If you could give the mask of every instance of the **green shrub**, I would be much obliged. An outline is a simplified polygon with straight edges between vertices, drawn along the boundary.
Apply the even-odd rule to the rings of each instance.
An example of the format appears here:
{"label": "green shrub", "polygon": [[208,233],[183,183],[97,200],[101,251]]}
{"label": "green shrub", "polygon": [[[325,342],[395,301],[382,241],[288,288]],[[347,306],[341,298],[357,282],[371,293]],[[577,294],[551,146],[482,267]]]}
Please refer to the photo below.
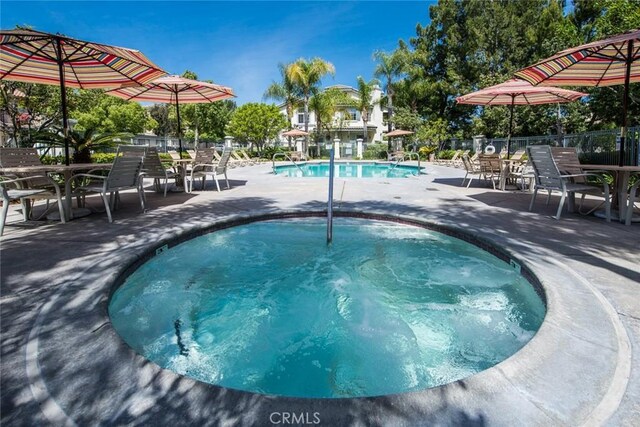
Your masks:
{"label": "green shrub", "polygon": [[91,158],[93,163],[113,163],[113,162],[115,158],[115,153],[92,153]]}
{"label": "green shrub", "polygon": [[421,159],[428,159],[430,154],[435,152],[437,150],[437,146],[433,146],[429,145],[427,146],[423,146],[418,149],[418,153]]}
{"label": "green shrub", "polygon": [[64,156],[60,155],[61,156],[55,156],[47,155],[40,158],[42,163],[47,165],[56,164],[63,164],[64,162]]}
{"label": "green shrub", "polygon": [[456,152],[456,150],[440,150],[437,154],[436,158],[443,160],[448,160],[452,159]]}
{"label": "green shrub", "polygon": [[269,146],[264,148],[262,152],[261,157],[270,160],[272,159],[274,154],[277,153],[284,153],[290,151],[283,147],[277,147]]}
{"label": "green shrub", "polygon": [[387,159],[387,144],[368,144],[366,148],[363,153],[363,159],[370,160]]}

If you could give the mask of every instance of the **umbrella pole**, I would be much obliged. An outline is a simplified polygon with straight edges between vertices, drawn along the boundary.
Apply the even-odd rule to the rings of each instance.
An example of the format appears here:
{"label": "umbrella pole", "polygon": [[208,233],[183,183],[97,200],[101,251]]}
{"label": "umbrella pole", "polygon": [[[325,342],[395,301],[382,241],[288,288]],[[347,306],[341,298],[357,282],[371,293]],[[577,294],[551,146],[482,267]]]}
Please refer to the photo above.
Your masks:
{"label": "umbrella pole", "polygon": [[179,107],[178,96],[178,92],[176,91],[176,104],[177,124],[178,128],[179,148],[179,158],[182,159],[182,151],[181,130],[181,124]]}
{"label": "umbrella pole", "polygon": [[[621,131],[619,161],[619,166],[623,166],[625,162],[625,152],[624,154],[626,140],[627,126],[627,114],[629,99],[629,89],[631,68],[633,49],[633,40],[629,40],[627,47],[626,68],[624,87],[622,128]],[[635,160],[631,162],[635,165]]]}
{"label": "umbrella pole", "polygon": [[63,131],[64,144],[65,152],[65,165],[69,166],[69,148],[68,125],[67,109],[66,88],[64,74],[64,69],[62,59],[62,52],[60,40],[59,38],[56,38],[57,55],[60,81],[61,99],[62,109]]}
{"label": "umbrella pole", "polygon": [[511,142],[513,125],[513,117],[514,109],[515,97],[516,96],[512,95],[512,102],[510,106],[510,115],[509,130],[507,142],[507,159],[511,158],[510,157]]}

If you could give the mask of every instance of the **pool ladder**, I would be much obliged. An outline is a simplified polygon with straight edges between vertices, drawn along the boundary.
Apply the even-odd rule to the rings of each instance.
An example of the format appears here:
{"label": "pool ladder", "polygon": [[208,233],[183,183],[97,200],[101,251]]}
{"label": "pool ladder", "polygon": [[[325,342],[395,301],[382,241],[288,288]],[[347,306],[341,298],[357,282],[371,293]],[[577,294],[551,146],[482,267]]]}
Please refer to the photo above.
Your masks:
{"label": "pool ladder", "polygon": [[273,154],[272,161],[272,167],[274,174],[276,173],[275,164],[276,158],[279,157],[283,157],[293,163],[303,174],[304,172],[297,162],[294,161],[288,154],[280,152]]}
{"label": "pool ladder", "polygon": [[414,152],[408,152],[410,153],[406,153],[401,157],[403,158],[398,158],[395,163],[391,168],[391,170],[395,169],[399,164],[401,162],[407,159],[411,160],[413,156],[416,156],[418,164],[418,174],[416,175],[420,175],[421,171],[420,162],[420,157],[418,153]]}

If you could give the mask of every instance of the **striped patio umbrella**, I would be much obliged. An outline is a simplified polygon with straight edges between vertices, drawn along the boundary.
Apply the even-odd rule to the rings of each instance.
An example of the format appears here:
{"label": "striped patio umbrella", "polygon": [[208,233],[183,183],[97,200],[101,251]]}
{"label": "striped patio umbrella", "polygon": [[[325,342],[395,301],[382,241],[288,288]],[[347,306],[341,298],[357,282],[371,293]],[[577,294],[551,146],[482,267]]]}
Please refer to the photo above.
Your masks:
{"label": "striped patio umbrella", "polygon": [[529,82],[517,79],[511,79],[506,82],[473,92],[456,98],[457,102],[461,104],[484,105],[510,105],[510,115],[509,130],[507,142],[507,158],[509,158],[513,126],[513,113],[515,105],[537,105],[553,103],[563,103],[575,101],[587,94],[560,88],[552,87],[532,86]]}
{"label": "striped patio umbrella", "polygon": [[515,75],[535,85],[578,86],[603,86],[624,85],[623,106],[623,118],[619,162],[620,167],[624,162],[624,156],[627,121],[627,112],[629,100],[629,83],[640,82],[640,29],[636,29],[629,32],[562,51],[551,57],[519,71]]}
{"label": "striped patio umbrella", "polygon": [[176,108],[178,125],[179,148],[180,156],[182,155],[181,128],[179,104],[210,103],[234,97],[236,96],[231,88],[211,83],[193,80],[174,75],[157,78],[143,86],[133,87],[125,87],[108,91],[106,93],[128,100],[134,100],[144,102],[151,102],[175,104]]}
{"label": "striped patio umbrella", "polygon": [[83,41],[60,35],[25,29],[0,30],[0,80],[8,80],[43,84],[60,85],[63,122],[63,131],[65,139],[65,162],[69,163],[68,123],[66,99],[66,87],[89,89],[119,87],[129,85],[140,85],[167,73],[149,60],[139,51],[130,49]]}

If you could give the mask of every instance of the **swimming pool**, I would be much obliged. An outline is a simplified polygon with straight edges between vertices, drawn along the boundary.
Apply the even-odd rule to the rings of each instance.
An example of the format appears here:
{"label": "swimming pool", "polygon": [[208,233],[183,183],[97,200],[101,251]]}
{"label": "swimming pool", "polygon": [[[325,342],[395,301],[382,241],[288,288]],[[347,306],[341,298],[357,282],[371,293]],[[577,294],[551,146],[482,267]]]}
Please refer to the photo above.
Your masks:
{"label": "swimming pool", "polygon": [[545,305],[531,284],[505,262],[468,242],[424,228],[384,221],[337,218],[334,224],[334,244],[326,246],[323,218],[263,221],[221,230],[184,242],[150,259],[128,277],[112,296],[109,309],[113,326],[133,349],[166,369],[210,383],[251,392],[300,397],[352,397],[384,395],[428,388],[458,380],[493,366],[516,352],[532,338],[545,316]]}
{"label": "swimming pool", "polygon": [[[420,175],[421,169],[416,166],[387,163],[365,162],[336,162],[334,166],[334,173],[336,178],[403,178]],[[329,162],[319,162],[317,163],[303,163],[298,166],[290,164],[286,165],[274,166],[274,174],[290,177],[329,177]]]}

